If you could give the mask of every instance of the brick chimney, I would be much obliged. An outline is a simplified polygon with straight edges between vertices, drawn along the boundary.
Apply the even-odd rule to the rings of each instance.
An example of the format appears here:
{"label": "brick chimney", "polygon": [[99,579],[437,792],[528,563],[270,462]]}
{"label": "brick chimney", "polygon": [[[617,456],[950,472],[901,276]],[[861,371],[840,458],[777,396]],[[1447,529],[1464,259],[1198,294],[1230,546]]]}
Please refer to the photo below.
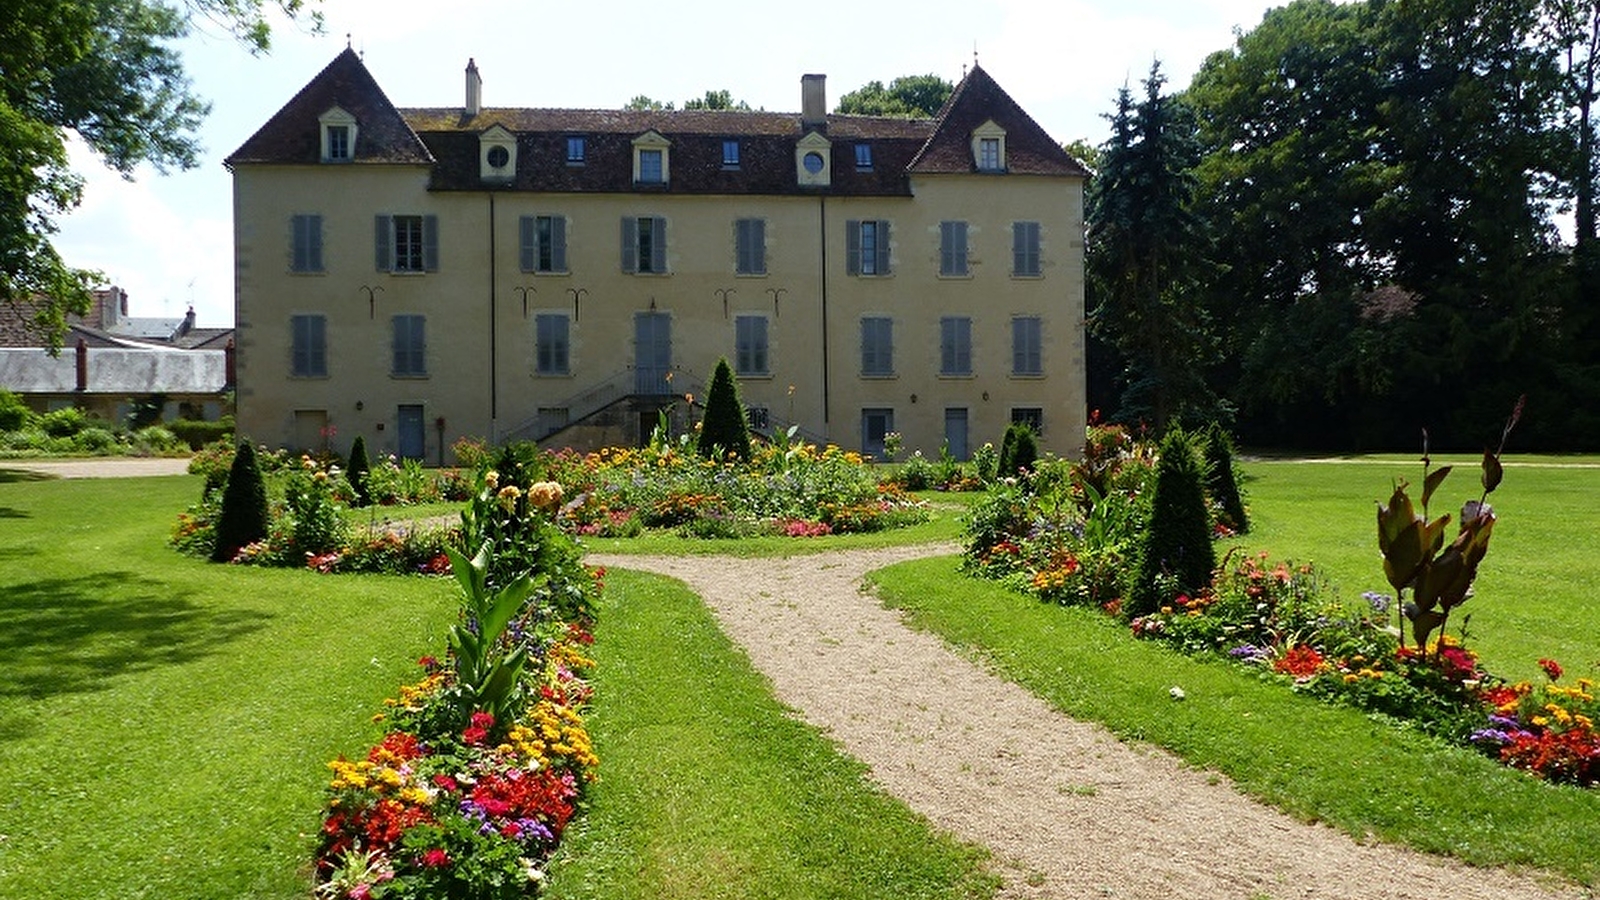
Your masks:
{"label": "brick chimney", "polygon": [[465,98],[464,115],[470,118],[477,115],[481,108],[482,79],[473,59],[469,57],[469,62],[465,72]]}
{"label": "brick chimney", "polygon": [[86,392],[88,388],[88,348],[85,340],[81,337],[76,344],[76,392]]}
{"label": "brick chimney", "polygon": [[806,127],[818,127],[826,124],[826,91],[825,84],[826,76],[822,74],[804,74],[802,78],[802,125]]}

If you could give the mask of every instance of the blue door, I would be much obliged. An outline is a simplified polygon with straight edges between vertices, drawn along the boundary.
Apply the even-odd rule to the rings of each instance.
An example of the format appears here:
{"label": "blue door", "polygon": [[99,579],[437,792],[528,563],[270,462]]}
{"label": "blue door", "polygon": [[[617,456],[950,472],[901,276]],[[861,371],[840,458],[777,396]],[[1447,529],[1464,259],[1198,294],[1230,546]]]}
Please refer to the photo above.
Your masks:
{"label": "blue door", "polygon": [[397,417],[397,438],[399,455],[405,459],[423,460],[425,452],[425,434],[423,406],[419,404],[404,404],[398,406]]}
{"label": "blue door", "polygon": [[635,393],[645,395],[665,395],[673,393],[669,377],[672,365],[670,317],[667,313],[653,312],[642,312],[635,315],[635,366],[636,376]]}

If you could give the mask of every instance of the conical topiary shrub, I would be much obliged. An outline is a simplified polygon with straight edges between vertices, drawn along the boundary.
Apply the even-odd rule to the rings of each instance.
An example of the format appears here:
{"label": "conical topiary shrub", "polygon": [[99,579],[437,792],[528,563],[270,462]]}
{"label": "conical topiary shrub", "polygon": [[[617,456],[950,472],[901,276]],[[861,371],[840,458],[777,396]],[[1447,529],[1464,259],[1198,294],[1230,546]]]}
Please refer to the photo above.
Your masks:
{"label": "conical topiary shrub", "polygon": [[1210,518],[1205,496],[1206,468],[1198,438],[1175,427],[1164,437],[1160,445],[1151,504],[1151,518],[1145,534],[1137,579],[1132,590],[1128,612],[1133,616],[1148,614],[1171,602],[1178,594],[1196,595],[1210,583],[1215,563]]}
{"label": "conical topiary shrub", "polygon": [[706,408],[697,445],[700,456],[711,459],[715,454],[732,455],[742,460],[749,460],[751,447],[748,425],[743,407],[739,398],[737,385],[727,360],[723,357],[717,364],[706,398]]}
{"label": "conical topiary shrub", "polygon": [[1239,488],[1239,478],[1233,463],[1233,444],[1230,436],[1219,424],[1213,423],[1206,432],[1206,455],[1209,479],[1208,490],[1212,501],[1218,508],[1218,517],[1220,522],[1236,533],[1245,533],[1249,527],[1247,515]]}
{"label": "conical topiary shrub", "polygon": [[354,440],[346,469],[346,477],[353,490],[352,506],[360,508],[371,505],[371,498],[368,482],[370,463],[363,437],[358,435]]}
{"label": "conical topiary shrub", "polygon": [[1008,428],[1003,439],[997,471],[997,477],[1006,477],[1019,476],[1035,467],[1038,455],[1037,441],[1031,426],[1025,422],[1014,422]]}
{"label": "conical topiary shrub", "polygon": [[240,441],[223,492],[222,504],[217,525],[211,560],[221,562],[230,561],[242,547],[266,537],[269,525],[269,512],[265,486],[253,445],[248,440]]}

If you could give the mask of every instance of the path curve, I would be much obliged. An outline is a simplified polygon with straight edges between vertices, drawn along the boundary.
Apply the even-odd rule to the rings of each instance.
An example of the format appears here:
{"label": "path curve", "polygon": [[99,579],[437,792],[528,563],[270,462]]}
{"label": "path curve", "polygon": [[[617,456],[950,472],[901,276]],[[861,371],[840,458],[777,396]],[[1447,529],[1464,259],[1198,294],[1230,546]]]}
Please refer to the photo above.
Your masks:
{"label": "path curve", "polygon": [[867,765],[874,780],[940,828],[992,850],[1005,898],[1226,898],[1230,900],[1361,897],[1365,900],[1507,900],[1592,897],[1579,887],[1535,874],[1476,868],[1391,845],[1363,845],[1327,826],[1305,824],[1247,798],[1216,775],[1185,768],[1178,758],[1156,748],[1122,743],[1103,727],[1067,718],[1030,693],[949,650],[936,636],[914,630],[861,589],[864,573],[902,560],[957,552],[950,544],[771,559],[589,555],[589,564],[649,571],[680,579],[704,599],[728,634],[771,681],[777,697]]}

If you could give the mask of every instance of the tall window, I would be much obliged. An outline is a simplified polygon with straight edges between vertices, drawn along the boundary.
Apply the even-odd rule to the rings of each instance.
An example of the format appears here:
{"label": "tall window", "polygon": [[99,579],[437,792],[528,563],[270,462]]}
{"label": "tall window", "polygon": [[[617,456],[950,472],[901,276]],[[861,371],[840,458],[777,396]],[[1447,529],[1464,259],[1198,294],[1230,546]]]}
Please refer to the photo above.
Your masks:
{"label": "tall window", "polygon": [[662,274],[666,272],[666,220],[661,217],[624,217],[621,221],[622,268],[624,272]]}
{"label": "tall window", "polygon": [[945,448],[955,460],[964,461],[970,457],[968,425],[968,410],[964,408],[952,408],[944,410],[944,440]]}
{"label": "tall window", "polygon": [[350,128],[346,125],[327,125],[327,159],[331,161],[349,160],[351,156],[350,147]]}
{"label": "tall window", "polygon": [[863,376],[887,376],[893,374],[892,334],[892,319],[888,317],[862,317],[861,322],[861,339],[862,357],[861,372]]}
{"label": "tall window", "polygon": [[1001,146],[999,138],[987,137],[979,139],[979,153],[978,166],[981,171],[998,171],[1002,169]]}
{"label": "tall window", "polygon": [[421,315],[397,315],[392,317],[392,375],[406,377],[417,377],[426,375],[425,350],[425,317]]}
{"label": "tall window", "polygon": [[967,222],[963,221],[942,221],[940,225],[940,276],[968,276]]}
{"label": "tall window", "polygon": [[881,458],[885,452],[886,436],[894,430],[893,410],[885,408],[867,408],[862,410],[862,452],[867,455]]}
{"label": "tall window", "polygon": [[724,139],[722,143],[722,167],[727,168],[738,168],[740,164],[740,145],[737,139]]}
{"label": "tall window", "polygon": [[569,318],[564,314],[538,314],[536,318],[536,349],[535,372],[541,375],[566,375],[570,373],[569,360],[570,355]]}
{"label": "tall window", "polygon": [[1037,317],[1020,316],[1012,318],[1013,367],[1012,375],[1031,376],[1043,374],[1042,359],[1041,319]]}
{"label": "tall window", "polygon": [[586,145],[585,138],[580,135],[569,135],[566,139],[566,162],[570,165],[578,165],[585,163],[586,151]]}
{"label": "tall window", "polygon": [[1040,256],[1040,227],[1038,222],[1019,221],[1013,223],[1013,275],[1035,277],[1041,275]]}
{"label": "tall window", "polygon": [[525,272],[553,273],[567,271],[566,252],[566,219],[562,216],[522,216],[519,221],[520,243],[520,268]]}
{"label": "tall window", "polygon": [[963,376],[972,374],[971,353],[971,319],[967,317],[944,317],[940,319],[941,335],[941,361],[940,374],[948,376]]}
{"label": "tall window", "polygon": [[327,377],[326,340],[326,318],[321,315],[296,315],[291,317],[291,374],[295,377]]}
{"label": "tall window", "polygon": [[736,251],[736,273],[747,275],[766,275],[765,220],[757,218],[737,219],[735,225]]}
{"label": "tall window", "polygon": [[769,364],[768,321],[765,315],[740,315],[735,318],[736,338],[736,374],[742,376],[762,376],[770,374]]}
{"label": "tall window", "polygon": [[846,266],[848,274],[865,276],[888,275],[890,271],[889,221],[884,220],[851,220],[846,223]]}
{"label": "tall window", "polygon": [[438,224],[436,215],[380,215],[375,218],[375,255],[376,267],[379,271],[400,272],[429,272],[438,270]]}
{"label": "tall window", "polygon": [[661,184],[664,179],[663,151],[659,149],[640,149],[639,154],[639,182],[650,184]]}
{"label": "tall window", "polygon": [[313,214],[297,214],[292,217],[291,271],[298,273],[323,272],[322,233],[322,216]]}

